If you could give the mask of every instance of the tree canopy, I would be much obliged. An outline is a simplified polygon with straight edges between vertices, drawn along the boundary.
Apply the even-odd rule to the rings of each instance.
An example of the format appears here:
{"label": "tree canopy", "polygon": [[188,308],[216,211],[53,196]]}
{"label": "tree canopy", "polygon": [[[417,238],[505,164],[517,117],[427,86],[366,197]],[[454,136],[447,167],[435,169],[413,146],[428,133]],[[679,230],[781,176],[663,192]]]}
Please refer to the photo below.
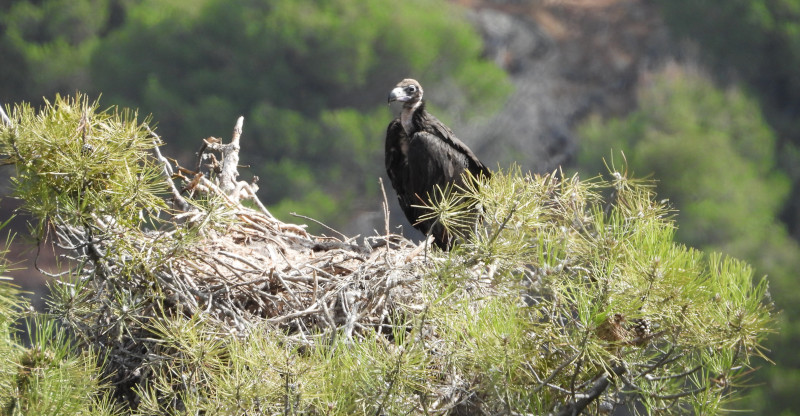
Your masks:
{"label": "tree canopy", "polygon": [[[800,247],[789,237],[778,216],[789,192],[789,180],[776,167],[774,148],[775,135],[762,116],[755,100],[738,88],[719,89],[706,76],[674,67],[656,76],[640,92],[640,109],[623,118],[603,121],[595,117],[583,125],[581,132],[583,143],[579,162],[592,176],[605,170],[602,159],[619,161],[623,156],[634,173],[656,177],[659,193],[678,209],[677,219],[680,225],[675,237],[681,242],[708,250],[728,253],[749,259],[761,273],[769,274],[772,285],[771,293],[779,307],[786,307],[781,335],[772,339],[772,359],[785,364],[768,369],[771,392],[782,397],[783,403],[791,402],[793,394],[782,389],[779,380],[794,370],[791,364],[797,360],[786,343],[797,336],[795,304],[798,300],[794,287],[797,269],[800,265]],[[748,405],[758,408],[769,405],[769,400],[755,399]]]}
{"label": "tree canopy", "polygon": [[792,181],[792,197],[784,204],[782,216],[796,240],[800,237],[800,173],[796,168],[800,163],[800,76],[797,70],[800,65],[800,0],[733,0],[726,3],[726,8],[706,1],[667,0],[658,2],[669,25],[677,35],[690,39],[700,46],[702,62],[714,70],[716,78],[721,81],[745,84],[752,95],[759,98],[763,112],[773,128],[777,131],[779,139],[775,145],[778,152],[777,162]]}

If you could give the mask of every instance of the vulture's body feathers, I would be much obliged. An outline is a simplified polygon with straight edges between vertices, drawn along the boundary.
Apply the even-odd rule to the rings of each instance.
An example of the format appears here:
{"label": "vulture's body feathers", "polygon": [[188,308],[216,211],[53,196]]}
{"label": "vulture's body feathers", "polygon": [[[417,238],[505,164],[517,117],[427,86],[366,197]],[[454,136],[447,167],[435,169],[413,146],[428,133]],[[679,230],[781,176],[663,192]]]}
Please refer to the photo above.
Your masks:
{"label": "vulture's body feathers", "polygon": [[387,172],[393,187],[397,193],[400,205],[405,215],[412,224],[426,235],[432,234],[436,245],[445,250],[452,246],[452,238],[441,225],[431,220],[420,221],[420,217],[425,214],[427,210],[415,206],[428,204],[437,187],[444,189],[448,184],[464,185],[464,171],[470,171],[474,177],[483,176],[487,178],[491,176],[490,172],[466,145],[457,138],[450,129],[425,110],[421,86],[416,81],[407,79],[398,84],[389,97],[389,101],[400,101],[404,103],[401,115],[390,123],[386,135],[385,159]]}

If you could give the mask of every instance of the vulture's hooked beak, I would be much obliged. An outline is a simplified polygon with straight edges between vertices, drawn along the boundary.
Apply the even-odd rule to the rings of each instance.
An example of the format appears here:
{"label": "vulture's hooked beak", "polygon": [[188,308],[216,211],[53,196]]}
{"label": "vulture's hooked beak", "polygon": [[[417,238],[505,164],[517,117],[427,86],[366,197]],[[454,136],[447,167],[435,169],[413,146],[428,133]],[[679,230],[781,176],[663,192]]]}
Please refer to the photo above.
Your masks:
{"label": "vulture's hooked beak", "polygon": [[407,95],[403,88],[398,87],[393,89],[390,93],[388,97],[388,102],[390,103],[396,101],[404,102],[408,101],[411,97]]}

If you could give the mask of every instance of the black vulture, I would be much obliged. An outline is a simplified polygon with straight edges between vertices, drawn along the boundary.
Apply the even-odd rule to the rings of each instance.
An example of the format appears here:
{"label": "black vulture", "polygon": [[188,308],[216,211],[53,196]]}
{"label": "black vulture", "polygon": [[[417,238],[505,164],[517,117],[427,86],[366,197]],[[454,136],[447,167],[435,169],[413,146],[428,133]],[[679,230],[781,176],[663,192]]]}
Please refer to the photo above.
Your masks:
{"label": "black vulture", "polygon": [[453,238],[441,224],[432,219],[420,220],[421,216],[430,211],[417,207],[428,203],[438,187],[443,190],[449,185],[454,184],[463,186],[466,179],[465,171],[471,172],[474,178],[491,176],[491,172],[451,130],[426,110],[422,86],[414,79],[404,79],[391,91],[388,98],[388,102],[398,101],[403,103],[401,115],[390,123],[387,130],[385,148],[385,164],[391,183],[397,194],[401,208],[412,225],[426,235],[432,235],[437,246],[444,250],[449,250],[453,243]]}

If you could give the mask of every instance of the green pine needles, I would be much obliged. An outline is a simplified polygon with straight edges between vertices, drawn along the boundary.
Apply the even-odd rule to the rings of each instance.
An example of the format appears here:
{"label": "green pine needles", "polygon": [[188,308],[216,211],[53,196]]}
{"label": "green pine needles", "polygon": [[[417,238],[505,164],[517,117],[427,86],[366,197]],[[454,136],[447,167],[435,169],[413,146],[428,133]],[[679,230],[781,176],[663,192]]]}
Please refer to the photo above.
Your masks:
{"label": "green pine needles", "polygon": [[112,109],[99,111],[97,102],[90,102],[86,96],[57,97],[54,103],[49,103],[39,112],[25,104],[16,107],[10,116],[14,121],[14,126],[2,130],[1,153],[6,156],[5,163],[14,164],[18,170],[13,179],[15,196],[23,200],[25,209],[41,223],[37,229],[41,232],[49,221],[65,220],[74,225],[80,225],[93,216],[115,221],[125,228],[135,228],[167,206],[162,198],[166,190],[160,168],[151,157],[153,146],[161,144],[146,135],[145,127],[137,120],[135,112]]}
{"label": "green pine needles", "polygon": [[[613,171],[610,183],[599,179],[580,181],[577,176],[560,179],[554,174],[535,178],[513,170],[495,175],[490,182],[465,191],[485,210],[477,235],[433,268],[434,279],[427,280],[432,307],[429,314],[443,323],[435,331],[452,332],[448,343],[463,379],[481,380],[484,389],[498,393],[490,409],[545,414],[558,411],[560,404],[568,403],[566,409],[599,411],[622,402],[640,401],[650,413],[664,414],[712,414],[724,410],[723,405],[742,384],[752,356],[763,357],[761,342],[772,326],[766,279],[753,280],[753,272],[746,263],[716,254],[708,255],[673,242],[675,226],[665,202],[656,200],[650,185]],[[595,398],[588,407],[582,406],[582,398]],[[609,385],[597,396],[599,388],[606,380]]]}
{"label": "green pine needles", "polygon": [[[0,351],[12,351],[0,359],[0,386],[11,387],[14,402],[2,402],[10,415],[41,407],[54,396],[26,388],[49,373],[25,369],[44,360],[91,384],[67,383],[62,389],[85,389],[70,400],[87,414],[235,414],[418,415],[515,414],[550,415],[600,414],[621,406],[646,414],[717,414],[739,395],[763,350],[760,342],[774,328],[766,281],[743,262],[717,254],[708,254],[674,243],[675,223],[667,203],[656,199],[650,183],[629,178],[624,170],[611,169],[610,180],[523,174],[517,167],[495,173],[491,179],[436,197],[430,215],[465,235],[452,251],[423,250],[397,235],[371,236],[359,242],[306,235],[301,228],[275,220],[266,212],[248,208],[233,196],[219,194],[212,176],[185,176],[187,212],[167,207],[171,182],[152,150],[158,141],[127,112],[98,111],[96,103],[63,97],[39,112],[21,105],[11,113],[13,125],[0,128],[3,155],[16,166],[15,190],[39,224],[38,233],[54,232],[58,244],[71,243],[70,273],[53,286],[49,310],[30,350],[16,345],[8,323],[21,313],[12,300],[13,292],[0,290]],[[64,353],[46,353],[59,345]],[[43,390],[57,388],[40,381]]]}

